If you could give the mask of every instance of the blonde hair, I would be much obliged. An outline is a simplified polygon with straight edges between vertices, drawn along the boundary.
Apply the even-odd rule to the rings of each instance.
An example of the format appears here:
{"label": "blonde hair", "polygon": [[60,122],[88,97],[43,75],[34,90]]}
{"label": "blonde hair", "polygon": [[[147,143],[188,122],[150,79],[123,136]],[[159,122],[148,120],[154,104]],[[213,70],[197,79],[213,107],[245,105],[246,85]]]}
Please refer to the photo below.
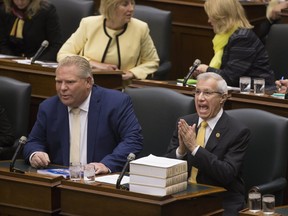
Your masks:
{"label": "blonde hair", "polygon": [[205,12],[206,12],[210,20],[213,20],[213,26],[215,33],[219,34],[228,32],[233,28],[236,26],[240,28],[253,28],[253,27],[249,22],[246,17],[244,9],[241,4],[238,0],[206,0],[205,4],[204,5]]}
{"label": "blonde hair", "polygon": [[[106,19],[111,20],[116,9],[122,2],[127,1],[125,0],[101,0],[100,6],[99,9],[100,14],[104,16]],[[135,4],[135,2],[134,0],[130,0],[132,4]]]}
{"label": "blonde hair", "polygon": [[[42,5],[44,6],[48,4],[49,3],[45,0],[30,0],[30,2],[25,13],[26,16],[31,18],[32,17],[39,11]],[[14,5],[13,0],[3,0],[3,1],[5,8],[6,13],[11,13],[13,6]]]}

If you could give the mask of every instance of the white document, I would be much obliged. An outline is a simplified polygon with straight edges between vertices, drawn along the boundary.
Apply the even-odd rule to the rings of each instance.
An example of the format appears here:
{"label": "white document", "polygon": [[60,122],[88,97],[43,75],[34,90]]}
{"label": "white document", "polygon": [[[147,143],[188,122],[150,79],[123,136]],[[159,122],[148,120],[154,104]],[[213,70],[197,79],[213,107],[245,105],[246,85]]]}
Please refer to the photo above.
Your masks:
{"label": "white document", "polygon": [[[111,175],[107,175],[99,177],[97,177],[96,176],[95,181],[111,184],[117,185],[116,184],[117,180],[119,176],[118,174],[115,174]],[[129,183],[130,179],[128,176],[124,176],[122,180],[121,181],[121,185],[124,184],[125,184]]]}

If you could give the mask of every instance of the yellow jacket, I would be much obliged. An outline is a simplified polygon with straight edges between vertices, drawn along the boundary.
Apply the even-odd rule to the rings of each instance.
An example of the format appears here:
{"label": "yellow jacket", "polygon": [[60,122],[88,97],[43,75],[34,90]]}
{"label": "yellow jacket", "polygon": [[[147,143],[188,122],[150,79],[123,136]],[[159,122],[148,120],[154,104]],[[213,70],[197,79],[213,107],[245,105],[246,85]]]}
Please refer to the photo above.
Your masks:
{"label": "yellow jacket", "polygon": [[159,64],[159,58],[155,47],[149,33],[148,24],[137,19],[132,18],[125,29],[120,31],[115,31],[105,27],[104,16],[91,16],[82,19],[78,28],[64,44],[59,51],[57,57],[57,62],[69,55],[80,55],[84,57],[88,60],[94,60],[100,62],[113,64],[117,65],[120,70],[132,72],[137,79],[145,79],[149,75],[157,71]]}

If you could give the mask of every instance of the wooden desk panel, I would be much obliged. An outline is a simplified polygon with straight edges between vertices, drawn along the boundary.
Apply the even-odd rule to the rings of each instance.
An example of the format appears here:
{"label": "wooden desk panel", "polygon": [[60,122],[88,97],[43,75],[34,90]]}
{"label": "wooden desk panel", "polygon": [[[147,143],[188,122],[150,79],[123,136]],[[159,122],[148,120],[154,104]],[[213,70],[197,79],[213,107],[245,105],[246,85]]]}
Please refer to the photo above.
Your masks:
{"label": "wooden desk panel", "polygon": [[0,215],[19,216],[38,216],[59,215],[60,209],[60,191],[57,186],[61,184],[62,177],[51,177],[40,175],[36,173],[24,173],[26,174],[10,173],[8,165],[1,161],[0,164]]}
{"label": "wooden desk panel", "polygon": [[[33,64],[34,65],[19,64],[11,60],[4,59],[0,59],[0,76],[4,76],[9,77],[25,82],[30,83],[32,87],[32,96],[38,98],[44,99],[52,96],[56,94],[55,85],[55,68],[43,67],[41,65]],[[96,84],[105,87],[113,89],[122,89],[122,71],[93,71],[93,76]]]}
{"label": "wooden desk panel", "polygon": [[87,185],[78,182],[64,181],[59,187],[61,191],[61,215],[85,215],[90,216],[93,211],[96,215],[116,216],[114,215],[137,216],[161,216],[186,215],[197,216],[206,214],[209,215],[216,214],[216,212],[222,212],[221,207],[221,199],[211,194],[213,194],[225,191],[223,188],[208,186],[208,189],[198,193],[185,193],[181,195],[173,195],[165,197],[160,197],[152,196],[116,189],[113,187],[105,184]]}

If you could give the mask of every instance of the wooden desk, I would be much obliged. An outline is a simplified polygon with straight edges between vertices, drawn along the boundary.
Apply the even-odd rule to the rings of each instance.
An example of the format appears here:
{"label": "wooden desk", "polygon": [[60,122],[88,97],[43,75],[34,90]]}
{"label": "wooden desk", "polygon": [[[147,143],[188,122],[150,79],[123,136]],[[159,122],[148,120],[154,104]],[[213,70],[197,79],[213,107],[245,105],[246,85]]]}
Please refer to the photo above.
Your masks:
{"label": "wooden desk", "polygon": [[[232,91],[229,94],[228,100],[226,102],[224,108],[228,110],[231,109],[248,108],[252,108],[264,110],[273,113],[286,117],[288,117],[288,100],[274,98],[268,95],[262,96],[257,96],[252,93],[248,95]],[[134,80],[129,87],[134,87],[136,88],[148,86],[169,88],[181,93],[188,95],[194,96],[194,87],[189,87],[177,86],[175,81],[163,81],[141,80]]]}
{"label": "wooden desk", "polygon": [[[32,97],[44,99],[56,94],[55,85],[55,68],[47,67],[42,67],[41,65],[35,64],[31,65],[21,64],[9,59],[0,59],[0,76],[4,76],[16,79],[20,81],[26,82],[32,84]],[[95,83],[101,86],[113,89],[122,89],[122,71],[93,71],[93,75],[94,77]]]}
{"label": "wooden desk", "polygon": [[[32,65],[20,64],[10,59],[0,59],[0,76],[10,77],[23,82],[30,83],[32,87],[32,95],[31,101],[30,112],[29,131],[33,126],[36,119],[39,104],[45,99],[54,95],[56,95],[55,82],[55,68],[47,67],[42,67],[41,65],[35,64]],[[115,89],[119,89],[119,90],[123,88],[122,79],[122,71],[93,71],[94,80],[96,84],[108,88]]]}
{"label": "wooden desk", "polygon": [[[275,213],[270,216],[288,216],[288,206],[280,206],[275,208]],[[263,216],[263,212],[259,212],[255,213],[249,212],[249,208],[245,209],[239,212],[239,216]]]}
{"label": "wooden desk", "polygon": [[[117,215],[134,216],[168,216],[189,215],[193,216],[206,215],[221,215],[221,199],[212,195],[226,190],[222,188],[207,186],[201,186],[204,188],[194,192],[185,192],[164,197],[159,197],[147,195],[117,189],[108,185],[103,184],[97,185],[87,185],[78,182],[64,181],[59,187],[61,191],[61,215],[85,215],[90,216],[92,212],[98,215],[113,216]],[[194,187],[191,184],[190,187]]]}
{"label": "wooden desk", "polygon": [[102,183],[85,184],[82,182],[73,182],[69,180],[65,180],[61,177],[53,177],[37,174],[35,169],[31,170],[31,167],[25,164],[23,160],[18,160],[15,164],[16,168],[27,172],[24,174],[13,173],[9,172],[9,161],[0,161],[0,215],[19,216],[45,216],[50,215],[54,216],[63,215],[78,215],[85,216],[98,215],[113,216],[117,215],[134,216],[154,216],[189,215],[193,216],[206,215],[221,215],[221,199],[216,195],[226,190],[222,188],[205,185],[189,184],[188,190],[176,194],[163,197],[158,197],[131,192],[124,190],[115,189],[115,186]]}
{"label": "wooden desk", "polygon": [[[60,209],[60,191],[57,186],[61,184],[62,177],[52,177],[40,175],[32,172],[23,174],[13,173],[9,172],[9,162],[0,161],[0,215],[11,216],[36,216],[59,215]],[[23,162],[19,163],[18,164],[18,160],[15,165],[17,167],[22,166]]]}

